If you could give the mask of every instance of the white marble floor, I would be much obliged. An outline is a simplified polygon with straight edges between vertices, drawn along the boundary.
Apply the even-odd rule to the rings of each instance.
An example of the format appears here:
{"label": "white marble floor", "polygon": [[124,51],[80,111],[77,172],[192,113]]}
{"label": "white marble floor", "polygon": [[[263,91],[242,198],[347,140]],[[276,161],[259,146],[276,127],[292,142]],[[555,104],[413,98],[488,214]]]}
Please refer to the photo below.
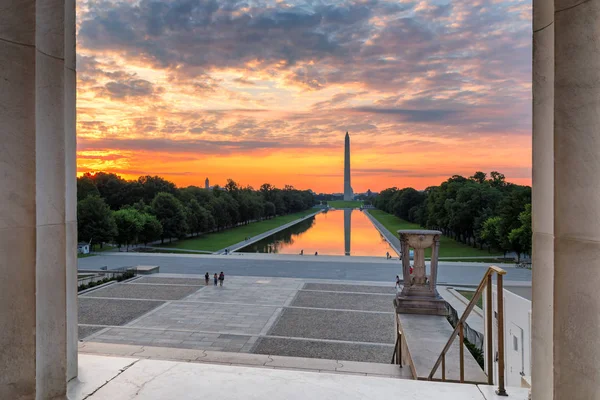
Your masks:
{"label": "white marble floor", "polygon": [[[183,400],[215,398],[222,399],[294,399],[345,400],[399,398],[407,400],[497,400],[506,398],[495,397],[491,387],[442,383],[329,373],[317,373],[294,370],[193,363],[91,355],[80,355],[79,377],[69,383],[69,400],[127,400],[132,399],[157,400],[174,399]],[[509,388],[510,399],[527,400],[527,389]]]}

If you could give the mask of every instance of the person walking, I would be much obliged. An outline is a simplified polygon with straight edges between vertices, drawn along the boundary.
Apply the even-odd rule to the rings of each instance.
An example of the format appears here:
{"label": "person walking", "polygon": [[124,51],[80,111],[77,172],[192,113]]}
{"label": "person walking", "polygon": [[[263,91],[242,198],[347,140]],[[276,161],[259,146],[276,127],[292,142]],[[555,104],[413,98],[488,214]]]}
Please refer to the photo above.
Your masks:
{"label": "person walking", "polygon": [[398,275],[397,274],[396,279],[395,287],[397,290],[400,286],[400,280]]}
{"label": "person walking", "polygon": [[303,248],[300,253],[301,257],[304,253]]}
{"label": "person walking", "polygon": [[221,271],[218,280],[219,278],[220,284],[221,288],[223,285],[224,279],[225,279],[223,271]]}
{"label": "person walking", "polygon": [[214,273],[214,286],[217,286],[218,278],[218,277],[217,273]]}
{"label": "person walking", "polygon": [[205,285],[208,285],[209,283],[210,277],[208,272],[206,272],[205,277]]}

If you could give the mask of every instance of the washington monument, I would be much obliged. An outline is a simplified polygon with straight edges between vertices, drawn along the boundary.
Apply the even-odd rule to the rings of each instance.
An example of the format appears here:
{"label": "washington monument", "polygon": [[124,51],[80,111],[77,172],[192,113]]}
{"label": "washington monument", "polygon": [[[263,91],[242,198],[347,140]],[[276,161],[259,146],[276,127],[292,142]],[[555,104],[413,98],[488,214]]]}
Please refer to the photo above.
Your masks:
{"label": "washington monument", "polygon": [[348,132],[346,132],[345,139],[345,148],[344,171],[344,201],[350,201],[354,199],[354,195],[353,190],[351,186],[350,169],[350,140]]}

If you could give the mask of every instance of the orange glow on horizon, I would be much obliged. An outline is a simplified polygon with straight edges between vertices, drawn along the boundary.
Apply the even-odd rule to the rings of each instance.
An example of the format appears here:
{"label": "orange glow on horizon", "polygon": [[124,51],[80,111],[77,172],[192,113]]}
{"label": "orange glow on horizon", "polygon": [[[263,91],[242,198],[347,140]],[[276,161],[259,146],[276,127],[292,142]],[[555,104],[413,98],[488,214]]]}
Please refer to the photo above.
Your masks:
{"label": "orange glow on horizon", "polygon": [[354,193],[377,192],[390,187],[424,189],[456,175],[470,176],[477,171],[504,173],[508,182],[531,185],[531,1],[492,2],[483,7],[467,2],[451,2],[443,6],[434,1],[404,2],[381,0],[367,10],[363,0],[350,0],[341,5],[331,0],[325,8],[304,0],[276,0],[267,6],[258,4],[191,2],[189,7],[177,7],[176,2],[164,1],[158,9],[149,9],[151,2],[114,1],[92,4],[77,1],[77,102],[78,174],[97,171],[114,172],[129,180],[144,175],[159,175],[181,187],[192,185],[203,187],[207,176],[212,184],[224,185],[228,179],[257,188],[264,183],[313,190],[318,193],[342,193],[344,132],[349,131],[351,139],[351,174]]}

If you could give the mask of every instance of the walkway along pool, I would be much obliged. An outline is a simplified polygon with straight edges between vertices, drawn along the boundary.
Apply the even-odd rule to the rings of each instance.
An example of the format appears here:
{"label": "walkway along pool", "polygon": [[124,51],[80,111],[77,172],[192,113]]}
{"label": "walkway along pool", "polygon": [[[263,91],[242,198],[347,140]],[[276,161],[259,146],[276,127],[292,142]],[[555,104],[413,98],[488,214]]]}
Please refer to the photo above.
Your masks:
{"label": "walkway along pool", "polygon": [[397,255],[385,239],[373,225],[364,212],[357,209],[343,209],[324,212],[241,249],[237,252],[262,253],[299,254],[302,250],[306,256],[314,256],[315,252],[321,255],[385,256],[387,251],[393,256]]}

